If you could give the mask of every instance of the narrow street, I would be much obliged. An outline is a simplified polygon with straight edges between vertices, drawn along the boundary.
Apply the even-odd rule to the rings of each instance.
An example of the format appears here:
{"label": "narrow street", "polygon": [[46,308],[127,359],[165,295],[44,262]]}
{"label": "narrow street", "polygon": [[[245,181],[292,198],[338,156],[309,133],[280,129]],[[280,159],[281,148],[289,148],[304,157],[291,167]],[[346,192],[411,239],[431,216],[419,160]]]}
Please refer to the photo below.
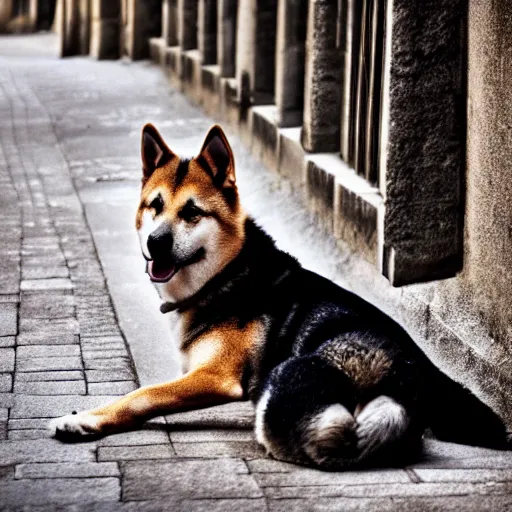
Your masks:
{"label": "narrow street", "polygon": [[[412,467],[341,473],[326,473],[269,460],[253,440],[251,404],[237,404],[159,418],[141,430],[84,443],[66,444],[50,438],[45,425],[54,417],[102,404],[141,385],[158,382],[178,376],[179,362],[171,339],[176,328],[172,316],[159,313],[159,300],[147,277],[135,234],[134,217],[140,185],[140,129],[145,122],[155,123],[173,149],[187,157],[196,153],[213,121],[188,102],[179,92],[171,90],[159,68],[148,63],[99,62],[86,58],[57,59],[58,36],[51,34],[0,37],[0,510],[153,511],[278,511],[337,510],[341,511],[432,510],[496,511],[512,509],[512,452],[501,452],[427,440],[425,458]],[[297,256],[305,266],[340,281],[340,266],[351,261],[315,223],[275,175],[262,168],[235,135],[232,139],[243,204],[276,239],[279,245]]]}

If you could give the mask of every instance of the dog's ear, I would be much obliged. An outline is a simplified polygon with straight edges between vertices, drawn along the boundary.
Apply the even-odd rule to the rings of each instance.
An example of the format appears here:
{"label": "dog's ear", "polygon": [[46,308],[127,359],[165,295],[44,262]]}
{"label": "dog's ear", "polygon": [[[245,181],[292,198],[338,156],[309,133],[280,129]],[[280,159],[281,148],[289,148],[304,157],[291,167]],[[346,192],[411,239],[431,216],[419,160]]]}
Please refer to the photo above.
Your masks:
{"label": "dog's ear", "polygon": [[143,179],[148,179],[154,171],[157,168],[163,165],[171,159],[175,155],[168,147],[158,131],[153,125],[148,123],[143,128],[141,142],[141,152],[143,167]]}
{"label": "dog's ear", "polygon": [[234,156],[232,150],[225,134],[219,125],[214,125],[208,132],[197,160],[205,170],[211,174],[216,185],[222,188],[231,188],[235,187],[236,182]]}

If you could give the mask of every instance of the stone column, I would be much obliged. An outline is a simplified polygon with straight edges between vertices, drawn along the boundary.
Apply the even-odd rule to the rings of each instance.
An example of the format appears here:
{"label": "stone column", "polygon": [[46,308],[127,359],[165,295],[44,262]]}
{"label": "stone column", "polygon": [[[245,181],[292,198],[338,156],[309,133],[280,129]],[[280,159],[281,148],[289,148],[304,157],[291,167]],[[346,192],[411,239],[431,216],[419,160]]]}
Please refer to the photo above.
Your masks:
{"label": "stone column", "polygon": [[337,43],[337,2],[330,0],[310,0],[309,4],[306,49],[306,61],[304,103],[304,119],[301,138],[304,149],[310,152],[335,152],[339,150],[340,134],[340,105],[341,55]]}
{"label": "stone column", "polygon": [[197,48],[197,29],[198,7],[198,0],[178,0],[178,44],[181,48],[181,50],[185,51]]}
{"label": "stone column", "polygon": [[126,21],[121,26],[122,32],[121,40],[123,46],[122,53],[126,53],[132,60],[137,60],[144,59],[149,57],[149,39],[152,37],[160,37],[161,33],[161,21],[162,11],[161,0],[124,0],[122,7],[123,12],[122,19]]}
{"label": "stone column", "polygon": [[165,46],[175,46],[178,44],[177,29],[177,0],[163,0],[162,5],[162,36],[165,42]]}
{"label": "stone column", "polygon": [[308,0],[279,0],[278,8],[275,95],[275,100],[277,107],[277,121],[279,126],[284,127],[301,126],[304,101],[305,44],[306,36]]}
{"label": "stone column", "polygon": [[88,55],[90,50],[90,39],[91,17],[91,0],[79,0],[79,53],[82,55]]}
{"label": "stone column", "polygon": [[61,15],[60,46],[60,56],[64,57],[76,55],[80,53],[79,28],[80,30],[79,4],[79,0],[61,0]]}
{"label": "stone column", "polygon": [[242,102],[249,102],[256,105],[272,103],[274,99],[275,65],[276,37],[277,9],[277,0],[260,1],[254,0],[240,0],[239,5],[237,35],[237,69],[236,73],[240,98]]}
{"label": "stone column", "polygon": [[92,16],[91,27],[90,52],[92,56],[101,59],[116,59],[120,57],[120,25],[121,5],[120,0],[92,0],[91,18]]}
{"label": "stone column", "polygon": [[436,0],[418,3],[407,0],[393,0],[393,8],[387,12],[386,28],[392,32],[386,52],[385,69],[385,113],[382,125],[387,129],[383,132],[381,165],[385,174],[385,206],[383,272],[394,285],[453,276],[462,267],[463,203],[461,192],[464,183],[466,135],[466,46],[467,2],[463,0]]}
{"label": "stone column", "polygon": [[4,33],[7,32],[7,27],[11,19],[13,14],[12,10],[13,4],[13,0],[3,0],[0,4],[0,33]]}
{"label": "stone column", "polygon": [[217,0],[199,0],[198,13],[198,46],[201,53],[202,64],[205,65],[217,64]]}
{"label": "stone column", "polygon": [[217,0],[217,63],[220,67],[220,75],[223,77],[231,77],[235,76],[236,46],[237,22],[237,0]]}
{"label": "stone column", "polygon": [[30,31],[35,31],[37,26],[38,15],[39,9],[39,0],[29,0],[29,9],[28,14]]}

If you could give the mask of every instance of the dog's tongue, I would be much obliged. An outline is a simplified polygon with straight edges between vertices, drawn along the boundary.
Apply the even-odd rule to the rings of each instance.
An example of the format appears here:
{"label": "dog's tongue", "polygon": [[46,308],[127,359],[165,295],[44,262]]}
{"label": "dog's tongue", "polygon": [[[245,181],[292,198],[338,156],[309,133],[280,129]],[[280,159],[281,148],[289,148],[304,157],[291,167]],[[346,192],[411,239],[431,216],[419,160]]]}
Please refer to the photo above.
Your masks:
{"label": "dog's tongue", "polygon": [[177,271],[177,267],[164,261],[158,261],[152,260],[148,262],[148,273],[152,281],[157,282],[166,282],[170,280]]}

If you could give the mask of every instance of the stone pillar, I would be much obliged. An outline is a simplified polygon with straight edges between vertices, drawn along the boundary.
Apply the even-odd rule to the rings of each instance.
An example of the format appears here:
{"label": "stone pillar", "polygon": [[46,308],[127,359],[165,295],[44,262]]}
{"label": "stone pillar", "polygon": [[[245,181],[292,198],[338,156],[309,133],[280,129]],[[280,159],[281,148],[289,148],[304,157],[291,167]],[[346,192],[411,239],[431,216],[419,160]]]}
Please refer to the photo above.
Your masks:
{"label": "stone pillar", "polygon": [[122,45],[121,52],[126,54],[133,60],[139,60],[149,58],[149,39],[152,37],[159,37],[161,34],[161,23],[162,9],[161,0],[125,0],[122,4],[122,14],[121,39]]}
{"label": "stone pillar", "polygon": [[218,0],[217,3],[218,10],[217,15],[217,63],[220,67],[220,75],[223,77],[234,77],[235,75],[237,20],[237,0]]}
{"label": "stone pillar", "polygon": [[330,0],[310,0],[309,4],[306,49],[306,61],[304,103],[304,119],[301,138],[304,149],[310,152],[335,152],[339,150],[340,134],[340,104],[341,56],[337,43],[337,2]]}
{"label": "stone pillar", "polygon": [[436,0],[418,3],[407,0],[393,0],[393,8],[387,12],[386,28],[393,34],[386,49],[385,72],[386,109],[382,124],[387,129],[383,132],[381,164],[385,173],[385,200],[383,272],[394,285],[453,276],[462,267],[463,203],[461,192],[464,183],[466,135],[466,44],[467,2],[463,0]]}
{"label": "stone pillar", "polygon": [[162,5],[162,36],[165,42],[165,46],[175,46],[178,44],[177,29],[177,0],[163,0]]}
{"label": "stone pillar", "polygon": [[28,17],[28,25],[27,27],[30,32],[35,31],[37,25],[39,2],[39,0],[29,0],[28,7],[28,11],[27,15]]}
{"label": "stone pillar", "polygon": [[7,27],[14,13],[12,12],[13,4],[13,0],[4,0],[0,2],[0,33],[4,33],[7,32]]}
{"label": "stone pillar", "polygon": [[91,13],[91,0],[79,0],[79,37],[78,50],[81,55],[88,55],[90,51]]}
{"label": "stone pillar", "polygon": [[100,59],[116,59],[120,57],[120,25],[121,5],[120,0],[92,0],[91,18],[92,16],[91,27],[90,52],[93,57]]}
{"label": "stone pillar", "polygon": [[61,15],[60,46],[60,56],[63,57],[78,55],[80,46],[79,35],[80,24],[79,7],[79,0],[61,0],[61,6],[62,10]]}
{"label": "stone pillar", "polygon": [[54,19],[56,5],[57,1],[55,0],[39,0],[38,6],[37,21],[36,30],[50,30]]}
{"label": "stone pillar", "polygon": [[178,0],[178,44],[183,51],[185,51],[197,48],[197,28],[198,8],[198,4],[197,0]]}
{"label": "stone pillar", "polygon": [[243,103],[248,102],[255,105],[272,103],[274,99],[276,36],[277,10],[277,0],[260,1],[256,0],[240,0],[239,5],[237,35],[237,68],[236,72],[240,99]]}
{"label": "stone pillar", "polygon": [[198,46],[201,53],[202,63],[204,65],[217,64],[217,0],[199,0],[198,13]]}
{"label": "stone pillar", "polygon": [[275,100],[277,107],[277,122],[279,126],[284,127],[301,126],[304,101],[305,44],[307,21],[308,0],[279,0],[278,9],[275,96]]}

